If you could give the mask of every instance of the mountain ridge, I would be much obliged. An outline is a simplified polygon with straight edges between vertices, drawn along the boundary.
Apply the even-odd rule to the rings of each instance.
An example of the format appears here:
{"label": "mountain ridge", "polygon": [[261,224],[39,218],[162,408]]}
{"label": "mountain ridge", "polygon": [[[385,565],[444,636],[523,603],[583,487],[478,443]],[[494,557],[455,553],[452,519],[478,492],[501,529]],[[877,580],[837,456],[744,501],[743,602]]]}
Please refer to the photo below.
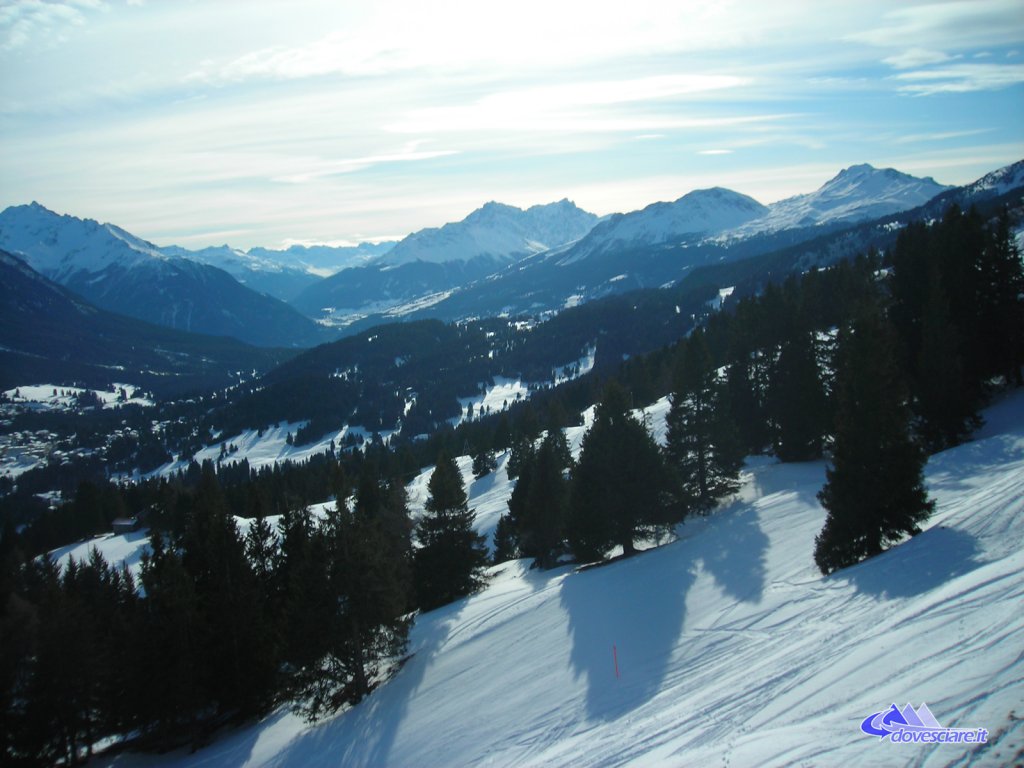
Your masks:
{"label": "mountain ridge", "polygon": [[152,244],[114,225],[54,212],[37,203],[24,206],[11,206],[0,213],[0,247],[23,256],[27,264],[44,276],[76,292],[98,307],[177,329],[226,336],[266,347],[312,346],[330,337],[324,330],[285,303],[245,287],[222,269],[163,252]]}

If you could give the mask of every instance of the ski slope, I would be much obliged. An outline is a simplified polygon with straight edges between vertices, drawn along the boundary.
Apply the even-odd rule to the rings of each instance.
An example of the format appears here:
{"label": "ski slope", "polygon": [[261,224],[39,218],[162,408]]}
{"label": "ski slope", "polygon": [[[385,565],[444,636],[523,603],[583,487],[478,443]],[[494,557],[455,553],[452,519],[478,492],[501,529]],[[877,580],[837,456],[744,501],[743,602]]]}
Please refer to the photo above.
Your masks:
{"label": "ski slope", "polygon": [[[740,493],[709,516],[681,525],[678,540],[630,559],[591,569],[530,570],[525,560],[498,565],[484,592],[419,617],[410,637],[411,659],[395,677],[356,707],[312,727],[283,709],[250,727],[228,733],[198,754],[118,755],[98,764],[116,766],[663,766],[913,766],[1010,765],[1024,755],[1024,395],[1019,392],[986,413],[988,424],[971,443],[932,457],[926,483],[937,505],[926,531],[874,559],[826,578],[813,567],[812,548],[825,516],[814,497],[825,477],[822,463],[781,465],[762,458],[747,464]],[[907,702],[926,704],[943,726],[988,729],[987,745],[892,744],[860,733],[864,717]],[[495,514],[501,486],[509,487],[504,467],[475,484],[471,502]],[[651,421],[660,430],[661,407],[654,406]]]}

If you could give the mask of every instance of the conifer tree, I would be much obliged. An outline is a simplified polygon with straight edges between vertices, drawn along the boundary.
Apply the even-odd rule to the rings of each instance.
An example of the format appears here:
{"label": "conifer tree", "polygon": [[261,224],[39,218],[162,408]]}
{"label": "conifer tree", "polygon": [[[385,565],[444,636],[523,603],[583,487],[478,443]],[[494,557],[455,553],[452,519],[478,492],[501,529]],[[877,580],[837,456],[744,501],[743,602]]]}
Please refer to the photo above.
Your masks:
{"label": "conifer tree", "polygon": [[571,462],[563,432],[552,430],[547,435],[536,452],[522,469],[517,484],[509,501],[510,521],[515,527],[515,539],[522,556],[534,558],[537,566],[547,568],[552,567],[564,549],[565,533],[569,494],[568,483],[564,474]]}
{"label": "conifer tree", "polygon": [[182,562],[194,581],[200,619],[201,641],[204,648],[202,669],[206,690],[225,713],[238,710],[247,715],[258,714],[268,704],[274,681],[275,660],[272,653],[266,606],[249,562],[245,556],[244,546],[211,464],[204,463],[203,472],[182,539]]}
{"label": "conifer tree", "polygon": [[716,499],[735,490],[738,484],[738,474],[742,461],[742,452],[729,406],[726,387],[718,381],[703,334],[698,332],[688,340],[680,367],[677,371],[667,422],[667,438],[666,451],[670,466],[677,476],[678,502],[682,511],[690,509],[703,512],[711,508]]}
{"label": "conifer tree", "polygon": [[658,532],[677,520],[669,504],[670,477],[659,448],[644,425],[631,414],[627,393],[615,382],[608,385],[596,410],[593,426],[584,438],[580,458],[572,473],[570,505],[567,534],[569,546],[577,560],[585,562],[603,558],[612,545],[621,545],[625,555],[634,554],[636,537]]}
{"label": "conifer tree", "polygon": [[429,496],[425,505],[426,514],[416,524],[416,537],[420,545],[414,556],[416,586],[419,606],[424,610],[429,610],[471,593],[483,584],[481,571],[486,561],[487,553],[484,538],[473,530],[474,512],[468,508],[468,502],[461,474],[454,460],[447,453],[442,453],[428,483]]}
{"label": "conifer tree", "polygon": [[816,539],[814,558],[820,570],[826,574],[875,555],[907,534],[914,535],[933,509],[923,486],[924,452],[910,435],[910,418],[905,387],[897,360],[894,335],[877,305],[863,309],[852,324],[840,332],[837,377],[838,402],[833,452],[826,482],[818,497],[828,512],[825,525]]}
{"label": "conifer tree", "polygon": [[165,545],[163,537],[157,532],[152,532],[150,542],[151,552],[143,555],[141,577],[146,596],[143,605],[142,625],[138,647],[140,652],[138,681],[145,689],[136,692],[133,698],[141,713],[141,719],[153,728],[159,749],[167,749],[184,734],[195,740],[197,732],[200,709],[207,700],[202,681],[203,651],[200,635],[200,618],[193,581],[185,569],[178,553]]}
{"label": "conifer tree", "polygon": [[932,264],[927,273],[927,291],[920,321],[920,343],[916,363],[916,399],[914,406],[919,418],[918,430],[928,449],[933,452],[961,443],[981,423],[977,410],[977,401],[965,379],[964,363],[961,351],[962,341],[960,331],[953,323],[937,267]]}
{"label": "conifer tree", "polygon": [[473,474],[476,479],[481,479],[497,469],[497,459],[494,451],[487,448],[481,448],[476,451],[472,458],[472,468]]}
{"label": "conifer tree", "polygon": [[512,443],[510,449],[509,459],[506,465],[506,471],[509,479],[516,479],[519,477],[523,467],[531,458],[534,450],[533,439],[524,434],[520,434],[512,439]]}
{"label": "conifer tree", "polygon": [[770,383],[769,400],[774,430],[773,442],[776,455],[783,462],[807,461],[820,458],[825,434],[829,431],[828,416],[828,405],[816,357],[816,350],[810,333],[796,332],[783,346]]}
{"label": "conifer tree", "polygon": [[978,306],[980,337],[978,341],[982,348],[984,358],[983,375],[987,377],[1003,376],[1008,383],[1018,386],[1024,385],[1024,280],[1024,265],[1011,228],[1006,210],[1000,216],[979,259],[979,274],[980,292]]}
{"label": "conifer tree", "polygon": [[405,615],[409,601],[402,549],[389,540],[383,512],[385,495],[375,475],[376,467],[369,467],[362,476],[355,510],[349,509],[344,497],[339,498],[322,527],[325,546],[325,573],[332,612],[326,618],[324,654],[314,663],[315,673],[304,675],[297,695],[300,709],[311,721],[346,704],[355,704],[369,693],[385,661],[396,661],[404,651],[410,622]]}
{"label": "conifer tree", "polygon": [[301,508],[285,512],[279,524],[281,548],[275,571],[276,590],[280,601],[278,616],[283,647],[282,656],[290,674],[286,693],[296,697],[307,685],[306,678],[317,673],[317,663],[326,651],[328,640],[327,630],[333,611],[326,575],[326,545],[321,531],[315,526],[309,508]]}
{"label": "conifer tree", "polygon": [[499,517],[493,536],[493,545],[492,562],[496,564],[518,558],[520,554],[514,524],[510,513],[505,513]]}

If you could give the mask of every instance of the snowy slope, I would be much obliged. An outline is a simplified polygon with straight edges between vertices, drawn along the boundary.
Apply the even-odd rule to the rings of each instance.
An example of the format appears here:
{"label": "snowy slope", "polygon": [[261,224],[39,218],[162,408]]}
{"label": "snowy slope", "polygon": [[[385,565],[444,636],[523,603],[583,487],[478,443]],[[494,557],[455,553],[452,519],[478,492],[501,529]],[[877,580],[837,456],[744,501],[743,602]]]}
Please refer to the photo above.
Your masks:
{"label": "snowy slope", "polygon": [[1024,186],[1024,160],[1022,160],[987,174],[977,181],[965,187],[965,191],[971,194],[976,195],[986,192],[996,196]]}
{"label": "snowy slope", "polygon": [[748,235],[758,232],[773,231],[831,223],[853,223],[907,210],[920,206],[951,187],[939,184],[930,177],[918,178],[890,168],[878,170],[867,163],[846,168],[814,192],[785,199],[770,205],[766,214],[736,229],[731,235]]}
{"label": "snowy slope", "polygon": [[[938,507],[925,532],[873,560],[823,579],[810,555],[825,515],[814,497],[825,476],[822,463],[780,465],[761,459],[747,467],[741,494],[709,517],[682,525],[679,540],[629,560],[590,570],[530,571],[523,560],[495,567],[489,587],[478,595],[419,617],[411,635],[411,658],[398,675],[357,707],[312,728],[282,709],[253,726],[230,733],[197,754],[120,755],[99,763],[117,766],[471,766],[705,765],[740,766],[1010,765],[1023,755],[1024,611],[1024,396],[1019,393],[987,413],[989,425],[974,442],[933,457],[927,469],[928,487]],[[944,726],[986,728],[988,745],[895,745],[860,733],[863,718],[907,701],[926,704]]]}
{"label": "snowy slope", "polygon": [[503,261],[546,250],[578,239],[586,234],[597,223],[598,217],[580,209],[571,201],[564,200],[550,204],[533,206],[525,210],[491,201],[458,222],[449,223],[439,228],[428,228],[409,235],[380,259],[380,263],[393,266],[416,261],[439,263],[470,260],[482,257]]}

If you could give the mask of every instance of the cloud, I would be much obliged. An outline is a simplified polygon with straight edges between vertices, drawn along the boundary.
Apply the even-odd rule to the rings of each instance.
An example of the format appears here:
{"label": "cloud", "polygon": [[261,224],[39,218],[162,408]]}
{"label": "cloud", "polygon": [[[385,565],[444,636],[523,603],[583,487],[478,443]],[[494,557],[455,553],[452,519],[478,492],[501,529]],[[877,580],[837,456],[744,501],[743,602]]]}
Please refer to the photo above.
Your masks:
{"label": "cloud", "polygon": [[213,82],[238,82],[250,79],[290,80],[334,74],[351,75],[375,75],[410,68],[414,65],[407,53],[365,35],[353,36],[343,32],[335,32],[305,45],[293,47],[275,46],[252,51],[225,63],[208,61],[187,76],[187,80]]}
{"label": "cloud", "polygon": [[938,68],[904,72],[894,76],[895,80],[905,83],[898,87],[898,91],[909,94],[924,96],[946,93],[962,93],[987,90],[996,90],[1024,83],[1024,65],[1006,65],[982,63],[964,63]]}
{"label": "cloud", "polygon": [[470,104],[434,107],[413,110],[401,119],[386,126],[386,130],[398,133],[424,134],[447,132],[554,132],[585,133],[625,131],[651,133],[674,128],[705,127],[778,119],[781,115],[705,117],[666,116],[654,109],[647,115],[637,106],[732,89],[749,84],[751,79],[730,75],[696,74],[676,74],[626,80],[579,82],[504,91],[487,95]]}
{"label": "cloud", "polygon": [[315,179],[359,171],[380,164],[420,161],[459,154],[457,150],[417,151],[407,151],[390,154],[374,155],[319,163],[309,170],[277,177],[272,180],[287,183],[304,183]]}
{"label": "cloud", "polygon": [[952,57],[940,51],[935,51],[919,48],[912,48],[901,53],[882,59],[885,63],[896,69],[912,69],[950,61]]}
{"label": "cloud", "polygon": [[45,38],[42,44],[44,46],[63,41],[62,30],[70,26],[83,26],[87,19],[85,11],[105,10],[108,6],[100,0],[65,0],[61,2],[50,2],[43,0],[14,0],[0,8],[0,50],[13,50],[21,48],[41,37]]}
{"label": "cloud", "polygon": [[732,154],[734,150],[726,149],[707,149],[705,150],[701,150],[696,153],[699,155],[708,156],[725,155]]}
{"label": "cloud", "polygon": [[932,142],[947,141],[952,139],[969,137],[990,132],[993,129],[987,128],[980,129],[925,133],[914,134],[901,136],[895,139],[893,143],[902,144],[916,144],[924,142]]}
{"label": "cloud", "polygon": [[936,2],[898,7],[883,14],[882,24],[867,30],[848,35],[846,39],[881,47],[904,49],[908,40],[918,42],[922,50],[963,50],[976,47],[1018,43],[1024,31],[1024,19],[1019,0],[957,0],[953,2]]}

